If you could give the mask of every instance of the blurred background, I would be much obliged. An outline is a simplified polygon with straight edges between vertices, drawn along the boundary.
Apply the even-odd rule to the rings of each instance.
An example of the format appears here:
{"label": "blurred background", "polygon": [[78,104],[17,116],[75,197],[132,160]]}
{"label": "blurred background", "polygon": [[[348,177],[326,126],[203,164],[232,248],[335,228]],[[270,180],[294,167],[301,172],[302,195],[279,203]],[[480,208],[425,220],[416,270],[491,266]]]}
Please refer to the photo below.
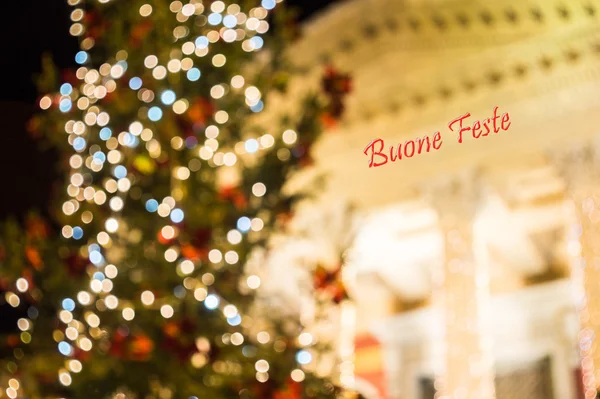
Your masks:
{"label": "blurred background", "polygon": [[[342,201],[356,205],[357,236],[350,250],[344,276],[353,300],[352,311],[342,314],[340,330],[349,332],[339,345],[346,345],[347,368],[356,378],[356,386],[367,398],[566,399],[595,398],[600,375],[594,366],[600,359],[595,338],[600,329],[600,247],[597,133],[600,120],[600,0],[545,1],[395,0],[287,1],[299,9],[302,35],[289,54],[304,74],[292,82],[292,96],[319,84],[324,64],[332,65],[352,78],[352,92],[346,97],[344,117],[316,144],[315,163],[304,175],[327,174],[328,184],[298,220],[310,226],[307,241],[280,245],[281,259],[297,258],[319,247],[320,237],[334,234],[332,225],[313,215]],[[51,150],[40,149],[25,133],[25,124],[34,110],[37,97],[33,83],[43,52],[50,51],[61,68],[71,66],[78,44],[68,35],[69,9],[63,0],[22,2],[3,13],[5,83],[0,94],[3,130],[0,140],[2,183],[0,217],[21,216],[33,206],[43,210],[52,191],[56,158]],[[372,139],[383,138],[388,146],[440,131],[444,140],[441,150],[370,169],[363,150]],[[511,129],[477,139],[467,135],[461,145],[446,125],[455,118],[470,112],[470,123],[490,117],[495,107],[510,114]],[[453,392],[450,397],[435,392]]]}
{"label": "blurred background", "polygon": [[[2,39],[3,61],[1,67],[6,76],[10,76],[0,94],[0,107],[1,117],[4,122],[4,133],[0,138],[0,164],[3,171],[11,170],[15,173],[3,173],[2,180],[4,187],[11,187],[12,194],[1,196],[0,217],[4,218],[10,215],[22,217],[26,211],[34,207],[44,211],[52,189],[52,185],[59,176],[54,173],[56,169],[57,155],[49,148],[40,148],[26,133],[26,125],[32,114],[36,111],[38,95],[35,83],[36,78],[41,71],[42,54],[49,53],[59,69],[73,68],[77,65],[74,56],[78,49],[78,40],[69,34],[71,8],[66,1],[58,0],[43,1],[39,0],[32,0],[24,3],[6,2],[1,5],[2,13]],[[295,8],[299,20],[304,21],[334,1],[300,0],[293,0],[288,3]],[[31,179],[35,179],[36,184],[31,184]]]}

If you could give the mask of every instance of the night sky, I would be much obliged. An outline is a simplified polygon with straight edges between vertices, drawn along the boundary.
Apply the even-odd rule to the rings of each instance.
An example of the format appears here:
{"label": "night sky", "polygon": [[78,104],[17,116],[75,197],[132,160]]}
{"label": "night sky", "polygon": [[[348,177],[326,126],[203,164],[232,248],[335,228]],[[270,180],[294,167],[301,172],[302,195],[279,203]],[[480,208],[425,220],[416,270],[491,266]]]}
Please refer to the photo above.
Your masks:
{"label": "night sky", "polygon": [[[74,56],[78,49],[76,40],[68,34],[70,7],[65,0],[2,0],[0,5],[1,57],[2,79],[0,89],[0,220],[12,215],[21,218],[29,209],[37,209],[46,214],[52,187],[60,178],[56,171],[56,154],[50,149],[42,149],[38,143],[30,139],[25,129],[25,124],[35,110],[35,104],[37,96],[34,83],[35,75],[40,72],[41,54],[50,51],[56,64],[61,68],[74,67]],[[306,19],[335,0],[286,0],[287,4],[298,8],[301,19]]]}

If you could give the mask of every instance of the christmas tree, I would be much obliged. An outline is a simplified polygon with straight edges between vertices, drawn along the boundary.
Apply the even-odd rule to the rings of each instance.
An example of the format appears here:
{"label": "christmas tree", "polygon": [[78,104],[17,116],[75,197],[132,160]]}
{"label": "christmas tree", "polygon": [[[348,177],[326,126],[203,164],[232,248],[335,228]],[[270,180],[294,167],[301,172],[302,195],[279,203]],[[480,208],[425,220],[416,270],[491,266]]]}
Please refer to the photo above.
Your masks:
{"label": "christmas tree", "polygon": [[[341,96],[350,89],[348,79],[329,68],[324,81],[325,94],[310,95],[298,101],[297,112],[258,124],[268,93],[284,90],[290,73],[283,51],[288,33],[285,24],[275,34],[269,33],[276,1],[225,3],[221,1],[103,0],[68,0],[72,7],[70,33],[80,39],[81,50],[75,55],[78,70],[57,74],[48,60],[40,84],[40,107],[45,111],[31,121],[30,130],[62,151],[67,179],[53,206],[60,235],[46,222],[33,214],[22,230],[17,223],[5,223],[1,234],[0,255],[3,322],[14,322],[19,330],[2,332],[0,351],[0,387],[9,398],[302,398],[334,398],[343,391],[310,371],[313,354],[312,340],[297,320],[273,316],[263,300],[258,307],[254,296],[261,283],[256,271],[271,232],[284,230],[298,196],[285,195],[281,189],[291,174],[310,162],[310,149],[324,122],[329,124],[341,113]],[[346,295],[340,280],[335,277],[334,303]],[[319,270],[319,290],[328,281]]]}

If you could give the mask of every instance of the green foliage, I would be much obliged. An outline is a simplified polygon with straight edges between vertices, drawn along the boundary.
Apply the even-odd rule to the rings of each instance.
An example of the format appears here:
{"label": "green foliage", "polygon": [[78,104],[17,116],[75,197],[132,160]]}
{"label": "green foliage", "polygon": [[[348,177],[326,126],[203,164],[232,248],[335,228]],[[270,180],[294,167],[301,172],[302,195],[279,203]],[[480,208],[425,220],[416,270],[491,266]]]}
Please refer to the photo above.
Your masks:
{"label": "green foliage", "polygon": [[[15,280],[26,275],[32,285],[21,297],[23,312],[38,310],[38,317],[24,316],[33,323],[31,344],[6,345],[11,357],[3,363],[19,377],[29,397],[106,398],[294,398],[298,389],[302,397],[331,398],[341,393],[338,388],[308,372],[302,384],[291,383],[290,372],[299,367],[296,358],[299,348],[296,338],[304,326],[269,310],[272,320],[253,319],[254,290],[246,283],[250,271],[244,267],[256,249],[264,246],[272,231],[283,229],[299,196],[287,197],[280,191],[290,175],[310,161],[310,147],[320,132],[321,102],[315,94],[302,100],[301,113],[284,117],[280,126],[258,126],[244,90],[256,87],[264,97],[270,91],[284,91],[291,72],[283,56],[286,34],[267,38],[267,59],[257,68],[255,51],[242,51],[241,42],[259,34],[242,22],[237,26],[242,41],[213,40],[207,50],[184,55],[184,44],[203,36],[214,37],[222,25],[215,27],[207,23],[208,10],[185,18],[180,10],[171,11],[167,2],[156,0],[146,2],[154,8],[150,16],[142,17],[139,10],[146,0],[86,2],[82,43],[90,58],[76,73],[63,74],[74,89],[61,96],[56,72],[48,59],[44,59],[44,72],[39,88],[51,98],[53,106],[34,121],[34,129],[63,152],[66,171],[65,193],[55,207],[57,221],[65,226],[62,239],[48,233],[36,238],[13,223],[6,223],[0,244],[6,254],[0,261],[6,291],[15,292]],[[200,69],[202,76],[196,83],[187,79],[185,71],[172,68],[163,79],[143,64],[153,54],[164,68],[171,61]],[[149,199],[183,211],[186,219],[172,221],[145,209]],[[74,321],[58,318],[64,298],[76,299],[81,290],[93,297],[89,303],[79,303],[71,313]],[[163,105],[159,99],[165,90],[172,90],[184,106]],[[251,137],[265,144],[254,154],[238,150]],[[227,304],[234,305],[241,316],[241,325],[223,316]],[[253,2],[244,2],[241,12],[254,13],[258,21],[267,21]],[[112,138],[100,137],[102,115],[108,115]],[[280,134],[288,128],[298,133],[298,141],[285,143]],[[268,382],[265,373],[258,375],[255,365],[260,358],[269,362]],[[207,294],[220,298],[220,306],[212,311],[203,301]],[[65,358],[57,352],[56,344],[65,341],[74,348]],[[148,116],[149,107],[161,107],[162,119],[153,121]],[[236,74],[245,76],[244,88],[235,88],[230,83]],[[253,186],[260,182],[268,188],[264,196],[253,195]],[[139,90],[128,87],[130,78],[140,77],[144,85]],[[222,166],[225,154],[237,154],[234,166]],[[140,300],[144,291],[151,291],[156,299],[151,305]],[[68,372],[72,359],[84,364],[81,372]],[[240,217],[253,220],[253,229],[239,228]],[[222,67],[214,67],[213,57],[219,53],[227,59]],[[226,94],[216,99],[209,94],[220,84]],[[268,331],[271,339],[260,344],[256,332]],[[133,320],[124,320],[124,308],[136,310]],[[227,111],[228,121],[216,121],[216,111]],[[165,317],[160,310],[167,305],[174,309],[173,317]],[[194,272],[183,271],[183,261],[193,261]],[[235,230],[243,232],[240,242],[227,237]],[[78,330],[78,338],[64,337],[69,327]],[[72,101],[71,110],[58,110],[61,101]],[[111,218],[119,222],[115,232],[105,224]],[[226,255],[225,260],[207,256],[211,250]],[[126,176],[117,176],[116,167],[125,167]],[[140,123],[145,131],[135,130],[131,123]],[[58,374],[70,376],[59,385]],[[73,145],[84,138],[83,149]],[[99,327],[89,316],[99,316]],[[89,337],[91,349],[82,342]],[[82,228],[82,238],[73,231]]]}

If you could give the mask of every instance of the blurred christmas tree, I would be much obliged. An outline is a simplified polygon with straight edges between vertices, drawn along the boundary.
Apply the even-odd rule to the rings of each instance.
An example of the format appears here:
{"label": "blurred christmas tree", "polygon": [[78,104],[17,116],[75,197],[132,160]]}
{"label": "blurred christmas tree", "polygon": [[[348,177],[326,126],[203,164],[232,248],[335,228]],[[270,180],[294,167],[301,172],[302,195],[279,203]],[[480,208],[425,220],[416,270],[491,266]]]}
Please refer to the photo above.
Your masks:
{"label": "blurred christmas tree", "polygon": [[255,123],[255,116],[264,109],[266,93],[285,89],[290,67],[283,58],[287,25],[267,36],[277,1],[229,3],[220,1],[104,0],[68,0],[73,7],[71,33],[80,38],[81,50],[75,57],[80,69],[58,75],[48,60],[41,84],[40,108],[49,110],[30,122],[30,131],[63,151],[67,180],[55,206],[62,233],[54,236],[46,223],[36,216],[30,217],[23,232],[16,223],[4,224],[0,242],[0,259],[3,320],[13,317],[18,330],[3,332],[0,348],[0,385],[8,397],[129,398],[334,398],[345,393],[309,371],[315,348],[306,340],[297,340],[304,327],[291,318],[259,317],[253,297],[261,279],[250,265],[274,230],[284,230],[298,196],[285,196],[281,190],[289,175],[310,161],[310,148],[319,133],[329,103],[339,104],[338,91],[308,96],[299,103],[299,111],[265,127]]}

